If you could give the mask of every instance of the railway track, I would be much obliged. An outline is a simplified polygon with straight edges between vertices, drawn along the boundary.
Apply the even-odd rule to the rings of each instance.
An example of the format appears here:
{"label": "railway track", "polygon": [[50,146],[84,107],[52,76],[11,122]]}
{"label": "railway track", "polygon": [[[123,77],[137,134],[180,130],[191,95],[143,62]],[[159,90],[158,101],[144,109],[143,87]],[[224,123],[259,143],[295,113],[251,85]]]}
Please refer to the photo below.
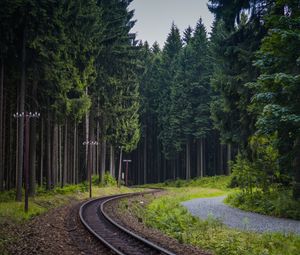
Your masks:
{"label": "railway track", "polygon": [[94,236],[108,247],[115,253],[121,255],[156,255],[160,254],[175,255],[175,254],[149,241],[127,229],[120,225],[105,213],[104,207],[108,203],[122,198],[134,196],[149,193],[158,192],[156,191],[150,191],[152,192],[137,193],[111,196],[92,200],[85,203],[80,207],[79,215],[80,219],[83,224],[88,230]]}

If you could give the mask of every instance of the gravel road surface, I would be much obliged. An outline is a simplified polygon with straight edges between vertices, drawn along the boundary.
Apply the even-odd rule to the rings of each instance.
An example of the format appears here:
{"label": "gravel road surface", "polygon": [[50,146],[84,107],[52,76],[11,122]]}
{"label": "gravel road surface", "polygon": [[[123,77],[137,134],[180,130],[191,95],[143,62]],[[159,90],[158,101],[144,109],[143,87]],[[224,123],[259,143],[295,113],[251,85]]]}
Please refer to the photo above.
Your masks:
{"label": "gravel road surface", "polygon": [[222,197],[206,198],[195,199],[181,203],[186,207],[192,215],[196,216],[202,219],[207,219],[208,217],[212,217],[218,219],[226,225],[230,227],[244,230],[248,230],[258,232],[274,232],[291,233],[295,233],[300,234],[300,221],[287,219],[283,219],[249,212],[242,211],[242,210],[230,207],[224,204],[223,201],[225,197],[223,195]]}

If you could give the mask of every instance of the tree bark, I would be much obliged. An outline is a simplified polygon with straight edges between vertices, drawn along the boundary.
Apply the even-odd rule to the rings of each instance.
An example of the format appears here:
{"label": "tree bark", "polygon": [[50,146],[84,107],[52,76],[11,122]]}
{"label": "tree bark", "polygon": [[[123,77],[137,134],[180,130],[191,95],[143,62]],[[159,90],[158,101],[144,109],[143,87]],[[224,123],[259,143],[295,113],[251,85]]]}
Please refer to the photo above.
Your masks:
{"label": "tree bark", "polygon": [[[100,176],[100,142],[96,148],[96,173],[99,177]],[[99,142],[100,132],[100,126],[98,118],[97,120],[96,134],[96,138],[97,142]],[[98,108],[98,112],[97,117],[99,114],[99,110]]]}
{"label": "tree bark", "polygon": [[43,184],[43,179],[44,157],[44,120],[42,117],[41,121],[41,125],[40,142],[40,147],[41,145],[40,150],[41,150],[40,153],[40,185],[42,188]]}
{"label": "tree bark", "polygon": [[197,177],[200,177],[201,175],[201,141],[199,140],[197,140],[197,147],[196,151],[197,161]]}
{"label": "tree bark", "polygon": [[122,153],[123,151],[121,146],[120,151],[119,165],[118,180],[118,187],[122,186],[121,185],[121,178],[122,164]]}
{"label": "tree bark", "polygon": [[143,154],[144,161],[143,164],[143,183],[146,184],[147,182],[147,128],[145,128],[144,146],[143,151],[144,156]]}
{"label": "tree bark", "polygon": [[13,105],[11,104],[10,108],[9,127],[9,165],[7,179],[6,183],[7,185],[7,190],[9,190],[14,187],[13,186],[14,177],[13,174],[15,167],[13,161],[14,163],[14,154],[15,152],[13,146],[14,148],[14,135],[13,122],[13,118],[11,113],[13,112]]}
{"label": "tree bark", "polygon": [[51,119],[50,121],[51,115],[49,111],[48,110],[47,123],[47,176],[46,189],[49,190],[51,189],[52,180],[51,179]]}
{"label": "tree bark", "polygon": [[[22,191],[23,169],[23,156],[24,150],[23,152],[24,140],[24,120],[20,120],[19,127],[19,139],[18,150],[19,148],[18,157],[18,166],[17,175],[16,196],[16,200],[21,202],[22,198]],[[26,75],[26,29],[25,27],[23,31],[22,46],[22,56],[21,73],[21,77],[20,96],[20,100],[19,111],[20,113],[24,112],[25,108],[25,97]]]}
{"label": "tree bark", "polygon": [[190,141],[188,138],[186,145],[186,178],[188,181],[191,177],[191,172],[190,157]]}
{"label": "tree bark", "polygon": [[77,125],[75,120],[74,125],[74,133],[73,150],[73,179],[72,181],[74,185],[76,181],[76,174],[77,170],[76,167],[76,163],[77,147]]}
{"label": "tree bark", "polygon": [[65,122],[64,133],[64,163],[62,177],[62,187],[64,187],[67,181],[67,176],[68,160],[68,122],[66,118]]}
{"label": "tree bark", "polygon": [[[89,140],[89,112],[87,112],[85,118],[85,141],[88,142]],[[86,171],[88,168],[88,146],[89,145],[85,146],[85,161]],[[88,95],[88,88],[86,88],[86,95]]]}
{"label": "tree bark", "polygon": [[7,111],[7,100],[4,95],[3,101],[4,105],[3,112],[3,137],[2,146],[3,150],[2,153],[3,175],[3,179],[4,181],[5,169],[7,169],[6,164],[7,160],[6,155],[6,153],[5,153],[7,149],[6,144],[6,129],[7,131],[6,127]]}
{"label": "tree bark", "polygon": [[200,175],[201,179],[204,175],[204,149],[203,142],[204,144],[203,138],[201,138],[200,143],[200,164],[201,168]]}
{"label": "tree bark", "polygon": [[115,177],[114,176],[115,168],[115,164],[114,160],[115,162],[114,148],[111,144],[110,147],[110,172],[111,176]]}
{"label": "tree bark", "polygon": [[58,180],[57,181],[58,171],[58,125],[55,123],[53,127],[53,135],[52,152],[52,185],[54,186],[57,184]]}
{"label": "tree bark", "polygon": [[229,144],[231,143],[227,144],[227,175],[230,175],[231,173],[230,161],[232,160],[231,155],[231,144]]}
{"label": "tree bark", "polygon": [[3,191],[4,189],[4,167],[3,160],[5,156],[3,146],[3,105],[3,96],[4,78],[4,63],[3,56],[1,56],[1,65],[0,89],[0,191]]}
{"label": "tree bark", "polygon": [[223,151],[223,146],[224,145],[220,144],[220,168],[221,174],[224,174],[224,166]]}
{"label": "tree bark", "polygon": [[295,154],[293,162],[293,166],[295,175],[295,181],[293,189],[293,195],[294,199],[300,201],[300,137],[297,137],[295,141],[294,148]]}
{"label": "tree bark", "polygon": [[101,145],[101,173],[100,177],[101,179],[101,183],[104,183],[104,179],[106,163],[106,142],[104,138],[103,139]]}
{"label": "tree bark", "polygon": [[[30,196],[34,196],[36,192],[36,142],[36,119],[33,118],[31,121],[30,130],[30,160],[29,177],[30,175],[29,182],[29,194]],[[34,74],[32,92],[32,96],[35,100],[37,93],[37,88],[38,82],[36,66],[35,66],[34,70]]]}
{"label": "tree bark", "polygon": [[61,186],[62,184],[63,177],[62,174],[62,129],[61,125],[59,125],[58,132],[59,132],[58,139],[59,139],[58,144],[59,153],[58,153],[59,169],[59,182]]}

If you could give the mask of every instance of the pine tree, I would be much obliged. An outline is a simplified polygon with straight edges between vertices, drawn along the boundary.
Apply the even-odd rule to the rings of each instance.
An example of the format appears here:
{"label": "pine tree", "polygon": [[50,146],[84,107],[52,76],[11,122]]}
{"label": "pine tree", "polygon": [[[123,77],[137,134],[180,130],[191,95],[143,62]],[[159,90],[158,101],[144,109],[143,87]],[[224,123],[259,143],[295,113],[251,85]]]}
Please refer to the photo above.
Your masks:
{"label": "pine tree", "polygon": [[182,47],[182,43],[180,35],[179,30],[173,23],[171,29],[171,30],[168,36],[162,52],[162,61],[160,77],[161,76],[160,84],[159,107],[158,119],[160,127],[160,132],[159,136],[162,142],[163,146],[163,150],[166,157],[172,157],[176,152],[176,143],[174,139],[174,134],[170,128],[171,95],[171,91],[172,85],[174,81],[174,77],[176,73],[176,62],[180,51]]}

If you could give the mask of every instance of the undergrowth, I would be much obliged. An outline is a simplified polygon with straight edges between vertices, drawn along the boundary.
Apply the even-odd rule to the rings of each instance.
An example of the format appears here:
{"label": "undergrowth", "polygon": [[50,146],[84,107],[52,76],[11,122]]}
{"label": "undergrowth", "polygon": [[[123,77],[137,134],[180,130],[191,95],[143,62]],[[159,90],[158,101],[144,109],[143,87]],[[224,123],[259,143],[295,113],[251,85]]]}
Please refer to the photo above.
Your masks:
{"label": "undergrowth", "polygon": [[[52,208],[56,207],[61,206],[68,203],[73,200],[80,200],[87,199],[89,195],[87,181],[76,185],[67,185],[63,187],[56,187],[51,190],[47,190],[38,186],[36,196],[29,198],[29,209],[28,213],[24,213],[24,201],[20,202],[15,202],[15,190],[6,191],[0,193],[0,225],[8,221],[11,222],[17,222],[15,223],[23,222],[31,218],[47,211]],[[133,192],[132,190],[125,187],[118,188],[116,185],[115,179],[108,174],[105,174],[104,184],[94,184],[94,180],[98,178],[93,176],[93,187],[92,189],[93,197],[105,196],[120,193],[124,193]],[[24,198],[24,191],[23,193],[23,200]]]}
{"label": "undergrowth", "polygon": [[240,209],[278,217],[290,218],[300,220],[300,201],[295,201],[292,196],[292,190],[272,190],[268,192],[261,192],[260,190],[256,190],[251,193],[242,192],[230,194],[225,200],[225,204],[226,203],[234,207],[240,208]]}
{"label": "undergrowth", "polygon": [[183,187],[196,187],[211,188],[215,188],[223,190],[227,190],[229,189],[229,185],[231,181],[231,177],[229,176],[214,176],[212,177],[208,177],[198,178],[187,180],[178,179],[174,180],[168,180],[162,183],[152,184],[148,184],[141,186],[144,187],[154,187],[163,188],[174,187],[178,188]]}

